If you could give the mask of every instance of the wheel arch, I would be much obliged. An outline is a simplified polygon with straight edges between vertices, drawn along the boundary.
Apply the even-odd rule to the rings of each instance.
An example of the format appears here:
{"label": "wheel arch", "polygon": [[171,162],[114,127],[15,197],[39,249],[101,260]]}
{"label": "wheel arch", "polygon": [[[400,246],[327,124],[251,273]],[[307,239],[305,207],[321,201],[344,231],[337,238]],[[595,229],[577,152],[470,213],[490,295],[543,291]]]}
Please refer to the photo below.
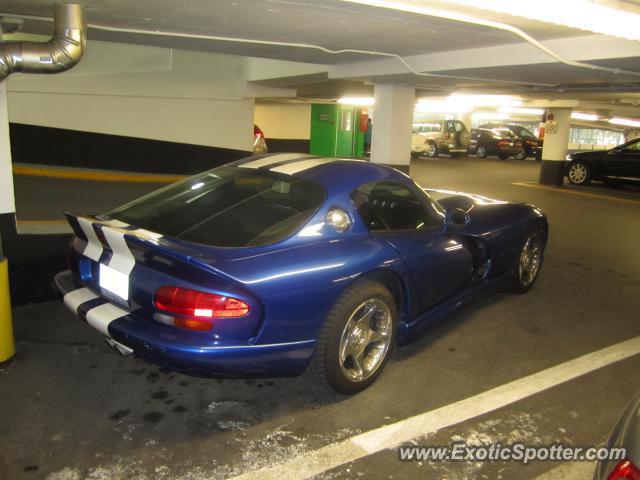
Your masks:
{"label": "wheel arch", "polygon": [[365,273],[358,277],[356,281],[360,279],[368,279],[379,283],[386,287],[391,293],[396,303],[399,322],[405,322],[409,320],[411,310],[410,306],[411,296],[409,292],[409,287],[403,279],[396,273],[388,269],[378,269]]}

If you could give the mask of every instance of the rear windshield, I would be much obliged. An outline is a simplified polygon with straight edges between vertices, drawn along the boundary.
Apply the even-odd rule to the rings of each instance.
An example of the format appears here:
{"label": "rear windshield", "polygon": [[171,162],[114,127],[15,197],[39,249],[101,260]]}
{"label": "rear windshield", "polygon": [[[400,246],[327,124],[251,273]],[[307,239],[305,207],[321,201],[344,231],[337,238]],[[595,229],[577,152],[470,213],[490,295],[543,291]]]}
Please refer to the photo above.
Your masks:
{"label": "rear windshield", "polygon": [[245,247],[266,245],[285,239],[306,223],[324,201],[324,190],[316,183],[272,172],[232,166],[223,166],[187,179],[154,192],[107,213],[103,217],[117,219],[126,223],[171,237],[213,246],[226,247]]}

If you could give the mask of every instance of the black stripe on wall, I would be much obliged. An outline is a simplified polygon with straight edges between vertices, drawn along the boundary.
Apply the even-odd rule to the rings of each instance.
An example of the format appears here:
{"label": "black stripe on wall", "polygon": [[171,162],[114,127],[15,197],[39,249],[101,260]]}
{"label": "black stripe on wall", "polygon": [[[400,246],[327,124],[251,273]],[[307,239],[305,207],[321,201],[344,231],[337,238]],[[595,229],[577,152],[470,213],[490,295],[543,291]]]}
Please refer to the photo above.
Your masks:
{"label": "black stripe on wall", "polygon": [[76,167],[130,171],[178,174],[194,174],[253,154],[245,151],[123,136],[21,124],[10,123],[10,133],[12,157],[14,162]]}
{"label": "black stripe on wall", "polygon": [[310,153],[310,139],[279,139],[267,138],[266,142],[270,153],[282,153],[286,152],[295,153]]}

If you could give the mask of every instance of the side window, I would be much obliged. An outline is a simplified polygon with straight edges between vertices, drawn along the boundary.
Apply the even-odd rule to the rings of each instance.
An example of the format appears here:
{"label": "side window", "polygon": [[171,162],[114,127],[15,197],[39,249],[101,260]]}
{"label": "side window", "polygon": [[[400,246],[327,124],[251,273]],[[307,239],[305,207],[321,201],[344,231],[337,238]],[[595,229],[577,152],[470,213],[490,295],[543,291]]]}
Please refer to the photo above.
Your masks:
{"label": "side window", "polygon": [[360,216],[370,231],[407,230],[423,230],[435,227],[441,224],[440,218],[435,211],[425,206],[408,187],[398,182],[388,181],[382,182],[365,184],[352,193],[352,199]]}

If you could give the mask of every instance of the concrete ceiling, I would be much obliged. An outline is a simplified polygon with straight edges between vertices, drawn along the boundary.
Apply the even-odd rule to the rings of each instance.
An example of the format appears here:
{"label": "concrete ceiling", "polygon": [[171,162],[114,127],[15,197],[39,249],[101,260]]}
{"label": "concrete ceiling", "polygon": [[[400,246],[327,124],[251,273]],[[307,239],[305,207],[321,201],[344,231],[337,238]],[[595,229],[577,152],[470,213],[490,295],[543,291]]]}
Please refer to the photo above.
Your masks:
{"label": "concrete ceiling", "polygon": [[[333,0],[179,0],[91,0],[78,2],[86,6],[89,23],[129,29],[154,30],[184,34],[224,36],[286,42],[316,44],[332,49],[364,49],[395,53],[403,56],[517,42],[513,35],[492,29],[386,9],[375,8]],[[318,51],[296,48],[263,46],[206,40],[150,36],[92,30],[89,37],[96,39],[203,50],[215,52],[317,63],[340,63],[363,57],[349,54],[329,55]],[[1,0],[0,12],[50,17],[55,0]],[[579,35],[577,30],[528,21],[525,27],[540,40]],[[51,28],[41,22],[28,22],[24,30],[41,33]],[[438,5],[445,2],[430,2]]]}
{"label": "concrete ceiling", "polygon": [[[404,83],[416,86],[419,95],[443,95],[459,89],[488,92],[517,93],[533,99],[546,95],[550,98],[580,98],[592,102],[594,106],[616,104],[621,91],[626,96],[625,113],[640,100],[640,76],[600,72],[567,66],[553,60],[511,33],[471,24],[386,8],[381,8],[336,0],[78,0],[86,6],[90,25],[114,28],[128,32],[89,28],[90,39],[205,51],[327,65],[326,75],[293,75],[279,78],[272,75],[262,83],[274,86],[298,88],[299,96],[309,98],[331,98],[346,93],[366,93],[371,91],[371,84],[385,82]],[[617,39],[570,28],[472,8],[461,8],[445,0],[402,0],[405,5],[418,5],[459,12],[489,20],[507,23],[522,30],[571,59],[640,72],[640,42]],[[205,35],[267,41],[312,44],[334,50],[343,49],[372,50],[396,54],[406,58],[418,70],[442,76],[429,77],[411,74],[397,59],[352,53],[333,55],[314,49],[274,45],[261,45],[189,37]],[[0,13],[50,17],[55,0],[0,0]],[[50,33],[50,22],[26,18],[23,31],[29,33]],[[131,30],[162,31],[162,36],[131,32]],[[634,12],[638,10],[637,2],[624,2],[624,7]],[[620,0],[610,0],[612,4],[621,6]]]}

